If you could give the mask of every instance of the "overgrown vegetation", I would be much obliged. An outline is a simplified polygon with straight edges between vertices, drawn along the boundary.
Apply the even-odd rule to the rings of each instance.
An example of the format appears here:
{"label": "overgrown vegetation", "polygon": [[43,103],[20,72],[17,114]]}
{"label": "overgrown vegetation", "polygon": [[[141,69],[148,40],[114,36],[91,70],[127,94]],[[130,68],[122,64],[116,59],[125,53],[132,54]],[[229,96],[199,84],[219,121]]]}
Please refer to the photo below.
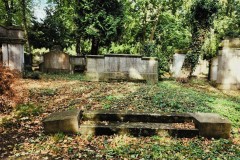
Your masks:
{"label": "overgrown vegetation", "polygon": [[[239,133],[240,125],[239,121],[240,113],[240,95],[239,91],[226,92],[215,89],[206,80],[192,80],[187,83],[182,83],[174,81],[162,81],[155,85],[140,83],[116,82],[111,83],[101,82],[87,82],[78,79],[78,75],[73,75],[70,79],[64,74],[52,74],[43,74],[41,80],[24,79],[22,84],[23,89],[29,91],[29,97],[27,102],[16,107],[16,109],[3,115],[0,120],[0,157],[16,159],[16,158],[25,159],[45,159],[43,158],[61,159],[128,159],[213,159],[217,157],[220,159],[237,159],[240,155],[240,140]],[[226,140],[222,139],[217,140],[198,137],[192,139],[188,138],[177,139],[168,135],[148,137],[134,137],[126,135],[120,136],[116,135],[110,136],[92,136],[68,135],[61,133],[50,135],[45,135],[42,130],[42,119],[49,114],[57,111],[70,109],[73,108],[79,108],[85,110],[110,109],[126,111],[165,112],[214,112],[228,118],[233,123],[231,134],[231,138]]]}
{"label": "overgrown vegetation", "polygon": [[[111,83],[82,81],[86,78],[79,74],[66,74],[62,73],[50,74],[36,74],[31,72],[25,74],[20,86],[13,86],[16,79],[15,73],[4,67],[0,66],[0,112],[4,111],[0,116],[0,159],[132,159],[240,159],[240,91],[229,92],[221,91],[214,88],[205,80],[194,80],[177,79],[177,81],[162,81],[155,85],[140,83],[117,82]],[[54,45],[60,45],[64,50],[78,55],[115,53],[120,54],[139,54],[143,56],[154,56],[159,58],[159,76],[169,71],[169,65],[176,49],[187,53],[188,65],[192,73],[200,57],[208,60],[217,55],[219,42],[226,37],[240,37],[240,0],[234,0],[136,0],[85,0],[79,1],[59,0],[48,0],[46,10],[47,16],[41,20],[34,18],[34,0],[2,0],[0,4],[0,23],[7,26],[18,25],[23,27],[26,40],[26,51],[32,54],[34,49],[50,48]],[[201,137],[177,139],[169,136],[139,137],[134,137],[126,135],[101,136],[97,137],[93,136],[67,135],[60,133],[52,135],[46,135],[42,129],[42,120],[51,113],[58,111],[78,108],[84,110],[96,110],[100,109],[113,110],[147,112],[214,112],[228,118],[232,123],[231,139],[206,139]],[[20,87],[18,93],[13,89]],[[17,97],[21,94],[21,98]]]}
{"label": "overgrown vegetation", "polygon": [[[48,1],[45,10],[47,16],[41,20],[33,17],[34,0],[23,0],[19,1],[15,0],[7,0],[5,1],[0,1],[1,15],[0,24],[15,25],[22,25],[25,31],[25,36],[27,40],[27,52],[32,53],[33,49],[43,48],[50,48],[54,45],[60,45],[64,50],[78,55],[95,54],[106,54],[110,53],[123,54],[140,54],[144,56],[156,56],[161,60],[159,64],[160,75],[169,70],[169,64],[176,49],[181,50],[188,51],[187,58],[189,63],[188,65],[193,71],[200,57],[210,60],[213,56],[216,56],[218,47],[221,40],[227,37],[239,37],[240,32],[239,28],[240,24],[240,0],[221,0],[217,1],[211,0],[140,0],[136,1],[126,0],[119,1],[115,0],[99,1],[92,0],[90,1],[73,1],[61,0],[63,1],[51,0]],[[19,9],[15,8],[20,5]]]}

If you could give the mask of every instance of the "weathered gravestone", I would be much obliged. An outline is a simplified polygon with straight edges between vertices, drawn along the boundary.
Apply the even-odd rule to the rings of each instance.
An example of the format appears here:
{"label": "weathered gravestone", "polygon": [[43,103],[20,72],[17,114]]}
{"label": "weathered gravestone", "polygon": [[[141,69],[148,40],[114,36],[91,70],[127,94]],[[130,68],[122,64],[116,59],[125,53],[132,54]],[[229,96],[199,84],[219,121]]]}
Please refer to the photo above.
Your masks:
{"label": "weathered gravestone", "polygon": [[68,54],[63,52],[60,46],[53,46],[49,52],[43,55],[44,62],[43,63],[42,70],[45,72],[68,72],[70,71],[70,67],[69,56]]}
{"label": "weathered gravestone", "polygon": [[222,42],[222,48],[223,49],[219,50],[218,61],[217,79],[216,81],[218,85],[218,88],[223,89],[231,89],[236,90],[240,89],[240,44],[240,40],[239,38],[236,38],[232,39],[227,39]]}

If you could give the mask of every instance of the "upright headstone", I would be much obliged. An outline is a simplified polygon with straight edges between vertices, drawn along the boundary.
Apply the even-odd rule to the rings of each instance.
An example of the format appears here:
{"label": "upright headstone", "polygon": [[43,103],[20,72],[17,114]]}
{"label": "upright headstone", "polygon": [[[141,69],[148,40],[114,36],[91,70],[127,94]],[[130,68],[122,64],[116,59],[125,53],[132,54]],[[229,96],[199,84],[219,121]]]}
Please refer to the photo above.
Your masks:
{"label": "upright headstone", "polygon": [[219,88],[222,89],[233,89],[235,90],[240,89],[240,44],[240,40],[239,38],[235,38],[233,39],[228,39],[223,41],[222,44],[222,50],[219,50],[218,62],[218,66],[217,83]]}
{"label": "upright headstone", "polygon": [[211,65],[210,76],[210,80],[212,81],[216,81],[217,79],[218,65],[218,57],[214,57],[211,61]]}
{"label": "upright headstone", "polygon": [[60,46],[55,46],[51,48],[50,52],[47,53],[43,55],[44,59],[43,70],[46,72],[64,72],[69,72],[70,68],[69,55],[63,52]]}
{"label": "upright headstone", "polygon": [[175,53],[173,56],[173,60],[172,71],[173,77],[177,78],[181,76],[181,72],[183,65],[186,55],[184,54]]}

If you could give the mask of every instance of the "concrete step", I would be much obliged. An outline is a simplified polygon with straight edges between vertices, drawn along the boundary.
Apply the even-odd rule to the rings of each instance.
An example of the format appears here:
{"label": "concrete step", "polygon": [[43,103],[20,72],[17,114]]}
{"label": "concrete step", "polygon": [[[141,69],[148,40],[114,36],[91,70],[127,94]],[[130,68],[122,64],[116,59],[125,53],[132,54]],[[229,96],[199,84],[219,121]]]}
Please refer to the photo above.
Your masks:
{"label": "concrete step", "polygon": [[187,113],[181,113],[183,114],[175,113],[163,113],[165,114],[159,113],[135,112],[131,112],[107,111],[103,111],[99,110],[101,111],[84,111],[82,115],[82,120],[85,121],[110,121],[129,122],[139,122],[158,123],[176,123],[193,122],[194,118],[190,115]]}
{"label": "concrete step", "polygon": [[166,132],[167,133],[174,137],[178,137],[180,138],[184,137],[191,138],[199,135],[199,131],[195,127],[193,123],[190,125],[187,123],[154,123],[132,122],[109,122],[105,121],[101,122],[91,121],[83,121],[81,125],[80,124],[79,133],[82,135],[101,135],[126,134],[136,136],[145,136],[162,135],[166,135]]}

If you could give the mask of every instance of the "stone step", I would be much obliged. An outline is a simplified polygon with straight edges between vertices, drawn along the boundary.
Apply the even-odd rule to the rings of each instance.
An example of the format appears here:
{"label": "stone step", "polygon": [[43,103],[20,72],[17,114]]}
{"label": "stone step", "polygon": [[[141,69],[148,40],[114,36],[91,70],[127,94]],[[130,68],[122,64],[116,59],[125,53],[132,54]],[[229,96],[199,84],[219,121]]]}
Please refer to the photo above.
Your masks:
{"label": "stone step", "polygon": [[82,115],[82,120],[85,121],[89,121],[87,120],[94,121],[110,121],[129,122],[139,122],[158,123],[176,123],[193,122],[194,118],[190,115],[187,113],[181,113],[183,114],[175,113],[168,113],[170,114],[164,113],[165,114],[157,113],[137,112],[131,112],[107,111],[103,111],[99,110],[101,111],[84,111]]}
{"label": "stone step", "polygon": [[83,121],[81,125],[80,124],[79,133],[82,135],[106,135],[121,134],[119,135],[126,134],[136,136],[145,136],[162,135],[166,135],[166,133],[174,137],[176,137],[183,138],[181,137],[191,138],[199,135],[199,133],[198,129],[196,129],[194,125],[186,128],[182,127],[179,128],[179,126],[183,125],[183,126],[187,124],[173,123],[152,123],[132,122],[114,122],[116,123],[110,122],[101,122],[87,121]]}

